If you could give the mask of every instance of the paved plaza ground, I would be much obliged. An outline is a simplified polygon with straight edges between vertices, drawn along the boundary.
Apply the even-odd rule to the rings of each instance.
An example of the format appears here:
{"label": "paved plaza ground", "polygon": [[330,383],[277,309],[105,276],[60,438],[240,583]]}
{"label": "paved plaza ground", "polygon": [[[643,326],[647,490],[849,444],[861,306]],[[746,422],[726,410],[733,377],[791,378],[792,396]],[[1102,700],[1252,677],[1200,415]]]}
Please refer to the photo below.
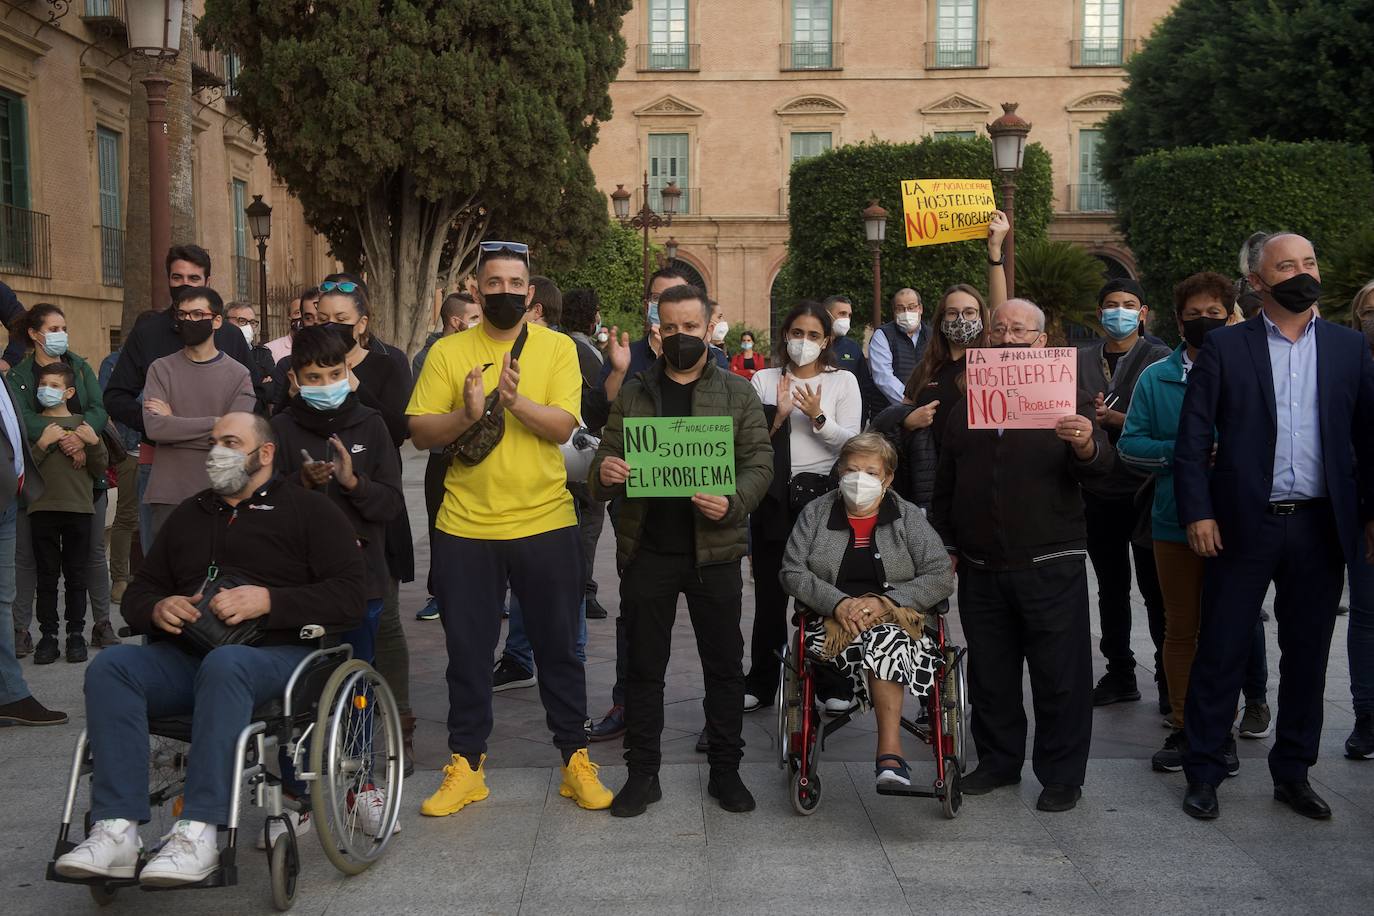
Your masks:
{"label": "paved plaza ground", "polygon": [[[551,747],[535,688],[499,693],[487,764],[491,798],[446,819],[421,818],[418,803],[437,786],[446,756],[444,654],[439,623],[412,619],[424,600],[423,579],[402,589],[403,616],[410,641],[413,703],[419,718],[416,776],[405,785],[404,828],[384,861],[359,877],[343,879],[324,858],[313,835],[303,840],[303,871],[294,912],[305,914],[741,914],[1107,914],[1368,914],[1374,911],[1374,762],[1348,762],[1340,750],[1352,724],[1344,621],[1331,653],[1322,755],[1311,781],[1335,811],[1331,822],[1310,822],[1273,801],[1264,755],[1272,741],[1241,741],[1242,771],[1221,789],[1222,818],[1197,823],[1182,813],[1183,776],[1152,773],[1148,759],[1167,735],[1151,700],[1097,710],[1085,798],[1073,812],[1046,815],[1033,809],[1039,787],[1027,766],[1022,786],[967,800],[958,820],[945,821],[935,800],[878,797],[872,786],[873,720],[864,717],[835,736],[823,757],[824,798],[810,819],[794,815],[775,757],[772,711],[746,715],[744,779],[758,797],[758,811],[745,815],[724,814],[706,793],[707,769],[692,747],[701,724],[702,677],[685,611],[679,615],[668,679],[662,802],[630,822],[578,809],[558,795],[557,752]],[[0,729],[0,783],[9,788],[0,812],[0,910],[6,914],[77,913],[95,909],[82,888],[46,883],[42,875],[56,832],[73,743],[83,723],[80,667],[61,662],[39,669],[26,660],[24,670],[38,698],[73,715],[60,729]],[[109,913],[270,913],[265,858],[245,849],[236,888],[154,895],[124,890]],[[591,622],[588,667],[589,712],[596,717],[610,704],[617,594],[610,526],[598,553],[598,576],[611,619]],[[420,484],[425,458],[406,449],[405,478],[420,570],[428,565]],[[617,789],[625,777],[618,742],[592,747],[607,786]],[[1134,643],[1148,687],[1153,663],[1142,607],[1137,607]],[[919,779],[933,767],[924,748],[907,743]],[[1272,702],[1279,668],[1272,623],[1269,632]],[[258,829],[261,815],[250,808],[243,826]],[[746,592],[746,634],[752,601]]]}

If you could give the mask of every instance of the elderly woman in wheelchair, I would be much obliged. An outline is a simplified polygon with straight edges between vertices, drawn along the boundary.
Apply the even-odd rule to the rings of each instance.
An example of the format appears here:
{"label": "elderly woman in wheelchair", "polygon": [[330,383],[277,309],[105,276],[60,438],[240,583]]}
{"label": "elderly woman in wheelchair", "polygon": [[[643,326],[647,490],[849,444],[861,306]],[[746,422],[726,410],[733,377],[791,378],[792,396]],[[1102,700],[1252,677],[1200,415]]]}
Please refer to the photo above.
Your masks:
{"label": "elderly woman in wheelchair", "polygon": [[[861,709],[874,708],[878,727],[875,774],[878,784],[910,785],[910,771],[901,744],[903,690],[923,698],[930,692],[941,664],[938,648],[926,633],[922,614],[951,595],[954,585],[946,552],[920,510],[891,491],[898,455],[882,435],[865,433],[848,440],[838,459],[839,490],[817,498],[802,511],[791,533],[781,574],[782,585],[803,609],[801,643],[810,659],[827,659],[849,680]],[[806,662],[793,658],[794,671]]]}

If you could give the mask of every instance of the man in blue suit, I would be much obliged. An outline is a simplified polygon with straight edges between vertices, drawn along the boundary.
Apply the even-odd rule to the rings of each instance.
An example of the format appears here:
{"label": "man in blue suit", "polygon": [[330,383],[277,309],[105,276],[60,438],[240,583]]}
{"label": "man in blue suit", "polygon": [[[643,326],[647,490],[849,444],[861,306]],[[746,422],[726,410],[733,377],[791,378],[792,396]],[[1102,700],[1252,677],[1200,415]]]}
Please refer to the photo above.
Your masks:
{"label": "man in blue suit", "polygon": [[1185,711],[1187,792],[1183,810],[1195,818],[1218,817],[1216,789],[1226,774],[1223,751],[1234,716],[1256,618],[1270,581],[1276,588],[1275,609],[1282,660],[1276,742],[1268,757],[1276,798],[1309,818],[1328,818],[1331,810],[1310,786],[1306,775],[1318,756],[1327,661],[1342,585],[1342,567],[1362,550],[1374,556],[1374,363],[1361,333],[1318,318],[1320,274],[1312,243],[1293,233],[1270,235],[1249,278],[1263,300],[1261,313],[1244,323],[1209,334],[1190,373],[1175,451],[1175,494],[1192,550],[1209,559],[1204,576],[1201,626]]}

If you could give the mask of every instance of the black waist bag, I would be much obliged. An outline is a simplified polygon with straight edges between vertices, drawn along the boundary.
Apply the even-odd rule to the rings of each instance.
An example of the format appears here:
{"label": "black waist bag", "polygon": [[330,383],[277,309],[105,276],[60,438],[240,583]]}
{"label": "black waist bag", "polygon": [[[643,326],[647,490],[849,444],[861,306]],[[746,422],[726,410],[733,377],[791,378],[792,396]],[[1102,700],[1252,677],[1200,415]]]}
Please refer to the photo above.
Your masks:
{"label": "black waist bag", "polygon": [[256,618],[231,626],[227,625],[216,616],[210,608],[210,602],[219,591],[249,584],[229,575],[218,577],[203,588],[202,599],[196,606],[201,615],[198,620],[183,625],[181,633],[177,640],[182,648],[194,655],[202,657],[219,647],[230,645],[254,645],[263,637],[265,629],[262,625],[264,618]]}
{"label": "black waist bag", "polygon": [[[475,466],[481,463],[495,448],[502,438],[505,430],[505,411],[499,404],[499,388],[486,397],[481,417],[452,443],[444,448],[444,456],[454,458],[468,466]],[[527,326],[522,328],[511,352],[512,362],[518,360],[528,335]]]}

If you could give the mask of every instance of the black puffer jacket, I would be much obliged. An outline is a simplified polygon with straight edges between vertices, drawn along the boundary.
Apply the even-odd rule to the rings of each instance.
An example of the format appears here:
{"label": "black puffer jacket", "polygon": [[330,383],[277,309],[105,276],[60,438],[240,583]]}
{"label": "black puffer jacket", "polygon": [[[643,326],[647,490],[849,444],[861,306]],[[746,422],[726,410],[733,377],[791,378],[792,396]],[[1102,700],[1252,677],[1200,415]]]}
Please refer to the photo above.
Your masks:
{"label": "black puffer jacket", "polygon": [[897,404],[882,411],[872,420],[871,429],[883,435],[897,451],[900,460],[893,485],[900,496],[923,509],[929,510],[933,498],[938,458],[931,426],[910,431],[902,425],[916,406],[908,404]]}

